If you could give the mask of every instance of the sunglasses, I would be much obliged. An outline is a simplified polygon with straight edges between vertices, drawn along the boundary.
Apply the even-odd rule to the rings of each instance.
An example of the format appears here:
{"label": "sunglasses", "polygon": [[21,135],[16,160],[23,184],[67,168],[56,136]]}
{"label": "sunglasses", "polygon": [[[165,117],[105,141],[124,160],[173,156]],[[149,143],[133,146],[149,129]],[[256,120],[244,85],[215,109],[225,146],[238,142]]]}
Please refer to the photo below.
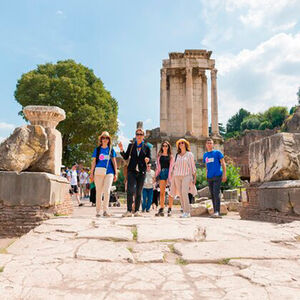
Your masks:
{"label": "sunglasses", "polygon": [[109,140],[109,138],[107,137],[103,137],[100,139],[105,140]]}
{"label": "sunglasses", "polygon": [[168,149],[168,145],[164,145],[161,147],[167,147]]}
{"label": "sunglasses", "polygon": [[181,144],[185,144],[185,142],[180,142],[179,145]]}
{"label": "sunglasses", "polygon": [[136,136],[143,136],[143,134],[141,133],[136,133]]}

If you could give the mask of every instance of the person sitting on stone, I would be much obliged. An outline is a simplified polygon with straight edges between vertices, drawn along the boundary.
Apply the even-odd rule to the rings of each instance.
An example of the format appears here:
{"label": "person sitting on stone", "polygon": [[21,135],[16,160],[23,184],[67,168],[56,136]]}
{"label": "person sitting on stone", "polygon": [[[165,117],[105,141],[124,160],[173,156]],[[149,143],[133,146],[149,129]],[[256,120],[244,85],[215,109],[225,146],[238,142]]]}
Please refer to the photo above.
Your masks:
{"label": "person sitting on stone", "polygon": [[127,217],[132,216],[132,211],[133,197],[135,198],[135,202],[134,216],[142,216],[139,212],[142,191],[144,183],[146,171],[146,166],[150,160],[151,156],[151,151],[148,145],[144,143],[144,130],[139,127],[136,131],[136,141],[128,145],[127,151],[125,153],[124,151],[122,142],[119,143],[120,153],[125,160],[129,159],[128,171],[127,178],[127,212],[122,217]]}
{"label": "person sitting on stone", "polygon": [[[156,177],[159,181],[160,191],[160,207],[159,211],[154,215],[159,216],[164,216],[165,197],[166,191],[166,187],[171,181],[171,171],[173,167],[173,163],[174,161],[172,153],[171,146],[168,141],[164,141],[162,144],[157,156],[156,167]],[[173,199],[171,195],[168,198],[168,216],[171,216],[171,212],[173,203]]]}
{"label": "person sitting on stone", "polygon": [[78,206],[83,206],[83,202],[82,204],[79,197],[78,188],[78,180],[77,165],[78,164],[74,163],[70,171],[69,172],[67,177],[71,185],[72,194],[74,194],[76,199],[78,203]]}
{"label": "person sitting on stone", "polygon": [[206,145],[207,151],[203,157],[203,161],[206,167],[206,174],[212,199],[214,211],[213,217],[220,218],[220,192],[221,182],[226,182],[227,178],[226,177],[226,166],[223,154],[218,150],[214,150],[214,141],[210,138],[206,140]]}
{"label": "person sitting on stone", "polygon": [[91,167],[91,173],[90,178],[91,182],[94,181],[96,189],[96,217],[100,217],[100,213],[102,204],[102,197],[104,194],[103,212],[103,216],[107,217],[111,216],[108,211],[109,200],[110,196],[110,192],[113,181],[117,181],[117,170],[116,153],[112,146],[111,138],[108,132],[104,131],[99,137],[99,146],[95,148],[92,157],[93,159]]}

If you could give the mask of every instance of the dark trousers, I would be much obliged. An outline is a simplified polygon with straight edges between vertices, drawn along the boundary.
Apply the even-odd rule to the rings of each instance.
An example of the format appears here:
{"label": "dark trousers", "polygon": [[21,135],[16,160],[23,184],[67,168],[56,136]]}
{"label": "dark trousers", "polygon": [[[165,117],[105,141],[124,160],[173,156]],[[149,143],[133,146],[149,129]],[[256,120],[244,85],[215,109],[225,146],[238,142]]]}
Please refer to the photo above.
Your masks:
{"label": "dark trousers", "polygon": [[141,196],[145,178],[145,174],[140,173],[135,171],[128,171],[127,193],[127,209],[130,213],[132,211],[133,197],[135,197],[135,212],[139,211],[141,199]]}
{"label": "dark trousers", "polygon": [[213,204],[214,212],[216,212],[220,213],[220,189],[222,180],[222,176],[214,176],[216,177],[208,178],[208,182],[211,195]]}

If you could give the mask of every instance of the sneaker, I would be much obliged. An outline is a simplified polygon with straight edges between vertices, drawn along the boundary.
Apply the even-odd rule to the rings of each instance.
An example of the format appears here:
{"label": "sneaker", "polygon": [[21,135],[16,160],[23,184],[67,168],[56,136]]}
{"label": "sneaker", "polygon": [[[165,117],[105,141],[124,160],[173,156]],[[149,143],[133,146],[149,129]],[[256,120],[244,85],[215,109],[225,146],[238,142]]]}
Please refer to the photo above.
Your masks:
{"label": "sneaker", "polygon": [[172,214],[172,209],[170,208],[168,208],[168,216],[169,218]]}
{"label": "sneaker", "polygon": [[100,213],[97,213],[96,216],[98,218],[101,216]]}
{"label": "sneaker", "polygon": [[149,213],[151,211],[147,210],[146,209],[146,213]]}
{"label": "sneaker", "polygon": [[190,218],[191,216],[191,214],[190,213],[186,213],[186,218]]}
{"label": "sneaker", "polygon": [[142,214],[138,211],[137,210],[134,214],[134,217],[142,217]]}
{"label": "sneaker", "polygon": [[164,214],[164,209],[162,208],[158,209],[160,210],[154,215],[157,216],[162,216],[163,218]]}
{"label": "sneaker", "polygon": [[215,215],[216,215],[215,218],[222,218],[222,217],[219,212],[216,212]]}
{"label": "sneaker", "polygon": [[111,217],[111,214],[107,213],[109,212],[104,211],[103,216],[104,217]]}
{"label": "sneaker", "polygon": [[181,213],[183,214],[179,217],[182,218],[186,218],[186,213]]}
{"label": "sneaker", "polygon": [[83,203],[79,203],[78,205],[79,207],[83,206]]}
{"label": "sneaker", "polygon": [[145,211],[145,209],[143,209],[142,212],[143,214]]}
{"label": "sneaker", "polygon": [[216,212],[214,213],[209,217],[214,218],[218,218],[218,213]]}
{"label": "sneaker", "polygon": [[128,212],[126,212],[121,216],[124,217],[132,217],[132,212],[126,211]]}

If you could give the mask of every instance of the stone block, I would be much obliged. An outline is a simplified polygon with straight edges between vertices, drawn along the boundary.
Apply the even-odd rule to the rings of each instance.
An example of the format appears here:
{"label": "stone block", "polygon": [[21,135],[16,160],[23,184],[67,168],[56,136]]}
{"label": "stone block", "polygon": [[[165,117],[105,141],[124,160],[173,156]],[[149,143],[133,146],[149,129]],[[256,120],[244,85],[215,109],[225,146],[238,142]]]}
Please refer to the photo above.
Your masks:
{"label": "stone block", "polygon": [[207,209],[205,205],[206,204],[191,204],[191,216],[198,216],[202,215],[207,214]]}
{"label": "stone block", "polygon": [[211,194],[210,193],[209,188],[208,186],[203,188],[199,190],[198,191],[198,196],[201,197],[206,197],[211,198]]}
{"label": "stone block", "polygon": [[48,149],[48,140],[47,135],[45,130],[42,126],[38,125],[24,125],[26,126],[19,127],[15,129],[11,136],[6,139],[0,146],[0,170],[9,171],[15,171],[20,172],[29,168],[30,165],[40,159],[43,155]]}
{"label": "stone block", "polygon": [[250,178],[252,183],[257,182],[289,180],[296,180],[300,179],[300,134],[292,133],[278,133],[255,142],[251,143],[249,149],[249,156]]}
{"label": "stone block", "polygon": [[232,189],[234,190],[224,190],[223,193],[224,201],[237,201],[238,199],[238,190],[236,189]]}
{"label": "stone block", "polygon": [[62,140],[61,133],[57,130],[53,128],[47,127],[45,129],[48,139],[48,149],[40,159],[30,166],[29,171],[38,172],[45,172],[57,175],[60,175],[61,170],[62,152]]}
{"label": "stone block", "polygon": [[276,210],[283,213],[293,214],[300,215],[300,180],[294,180],[289,181],[283,181],[267,182],[258,187],[258,198],[259,208],[262,210],[268,210],[266,209]]}
{"label": "stone block", "polygon": [[33,206],[37,205],[43,207],[53,206],[64,201],[66,193],[68,193],[69,187],[69,183],[66,178],[46,173],[39,173],[23,172],[19,174],[17,172],[9,171],[0,171],[0,201],[3,205],[12,207],[15,206]]}

